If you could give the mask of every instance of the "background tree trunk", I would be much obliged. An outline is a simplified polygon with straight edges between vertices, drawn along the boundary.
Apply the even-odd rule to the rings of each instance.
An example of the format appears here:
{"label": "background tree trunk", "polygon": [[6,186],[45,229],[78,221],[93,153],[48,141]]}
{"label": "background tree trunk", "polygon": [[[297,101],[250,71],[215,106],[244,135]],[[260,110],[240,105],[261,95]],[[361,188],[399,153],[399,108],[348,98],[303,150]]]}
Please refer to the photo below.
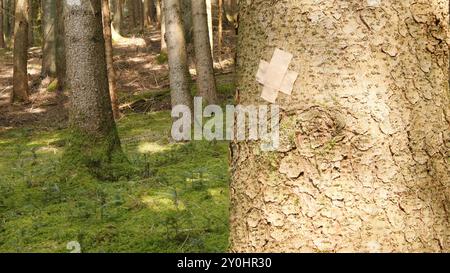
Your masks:
{"label": "background tree trunk", "polygon": [[4,18],[3,23],[4,29],[5,43],[7,47],[8,45],[11,41],[12,26],[10,24],[10,19],[12,16],[10,15],[14,12],[12,10],[11,12],[11,7],[10,0],[3,0],[3,16]]}
{"label": "background tree trunk", "polygon": [[13,92],[12,101],[24,102],[28,101],[29,96],[28,83],[27,65],[28,53],[28,29],[29,11],[28,0],[16,0],[15,20],[14,41],[14,58],[13,81]]}
{"label": "background tree trunk", "polygon": [[70,123],[72,135],[63,157],[63,164],[70,164],[70,168],[77,166],[85,167],[93,175],[100,179],[109,180],[117,179],[120,175],[120,167],[126,160],[122,152],[113,116],[108,88],[108,83],[105,50],[102,23],[101,0],[93,0],[89,1],[81,1],[74,4],[70,1],[64,1],[66,55],[67,63],[67,81],[71,91],[70,102]]}
{"label": "background tree trunk", "polygon": [[130,16],[132,25],[132,27],[134,30],[137,26],[138,21],[137,16],[137,2],[135,2],[139,0],[129,0],[127,1],[128,7],[128,15]]}
{"label": "background tree trunk", "polygon": [[155,4],[156,14],[156,19],[159,27],[160,26],[164,24],[161,22],[163,22],[161,17],[163,16],[162,7],[162,1],[160,0],[156,0]]}
{"label": "background tree trunk", "polygon": [[151,11],[151,6],[152,2],[149,0],[144,0],[144,24],[146,28],[150,28],[152,24]]}
{"label": "background tree trunk", "polygon": [[153,24],[157,22],[156,13],[155,0],[148,0],[148,5],[149,15],[150,23]]}
{"label": "background tree trunk", "polygon": [[223,8],[228,22],[232,24],[235,29],[237,30],[239,24],[238,20],[239,14],[239,9],[238,0],[223,0]]}
{"label": "background tree trunk", "polygon": [[197,83],[199,94],[209,104],[215,103],[217,98],[216,91],[216,84],[214,74],[213,63],[209,38],[206,5],[205,1],[192,0],[191,2],[194,40],[194,44],[196,59],[197,79]]}
{"label": "background tree trunk", "polygon": [[0,0],[0,48],[5,48],[6,46],[4,38],[4,18],[3,14],[4,14],[3,0]]}
{"label": "background tree trunk", "polygon": [[56,46],[55,37],[56,39],[55,30],[56,26],[55,22],[56,14],[56,0],[42,0],[42,6],[43,16],[42,20],[43,40],[43,51],[42,76],[45,77],[47,76],[54,77],[56,76]]}
{"label": "background tree trunk", "polygon": [[111,99],[113,114],[116,119],[120,117],[119,107],[115,84],[116,78],[114,66],[113,56],[112,35],[110,13],[109,0],[102,0],[103,27],[105,40],[105,51],[107,68],[108,76],[109,90]]}
{"label": "background tree trunk", "polygon": [[9,17],[10,21],[9,25],[11,26],[11,36],[10,36],[12,41],[14,40],[15,22],[15,16],[16,4],[16,0],[10,0],[9,4],[10,12],[11,16]]}
{"label": "background tree trunk", "polygon": [[164,19],[166,27],[166,37],[168,48],[168,52],[170,75],[171,98],[172,106],[183,105],[191,107],[192,105],[192,97],[190,93],[190,80],[188,76],[189,70],[187,59],[185,36],[182,23],[180,3],[179,0],[164,0]]}
{"label": "background tree trunk", "polygon": [[448,1],[415,2],[346,0],[317,3],[307,0],[293,0],[267,5],[265,1],[241,1],[238,47],[237,78],[241,105],[261,103],[260,94],[261,88],[254,79],[260,60],[270,60],[275,48],[280,48],[294,54],[290,69],[300,73],[291,97],[279,93],[278,102],[281,108],[280,127],[280,147],[278,152],[262,153],[257,142],[233,143],[231,198],[232,202],[231,223],[232,250],[239,252],[339,252],[343,251],[382,252],[450,252],[450,171],[448,163],[450,139],[450,119],[448,79],[448,48],[444,41],[448,28]]}
{"label": "background tree trunk", "polygon": [[180,3],[181,10],[182,24],[184,28],[184,34],[188,52],[188,56],[192,56],[191,55],[189,51],[188,45],[192,44],[192,35],[193,27],[191,2],[190,0],[181,0]]}
{"label": "background tree trunk", "polygon": [[56,0],[55,2],[56,10],[55,27],[56,55],[55,61],[56,69],[56,75],[58,82],[58,90],[63,91],[65,87],[66,81],[66,66],[65,47],[64,32],[65,34],[64,27],[64,18],[63,14],[64,10],[62,1]]}
{"label": "background tree trunk", "polygon": [[145,27],[145,24],[144,19],[145,21],[144,14],[144,8],[142,0],[138,0],[137,3],[136,7],[138,16],[139,22],[140,31],[143,32]]}
{"label": "background tree trunk", "polygon": [[33,29],[35,25],[34,18],[34,4],[33,0],[28,0],[28,47],[32,47],[34,44],[34,36]]}
{"label": "background tree trunk", "polygon": [[206,0],[207,21],[208,27],[209,39],[209,43],[211,50],[210,49],[212,58],[214,55],[214,42],[213,35],[214,37],[213,31],[212,4],[211,0]]}
{"label": "background tree trunk", "polygon": [[223,0],[218,0],[218,41],[217,41],[219,55],[218,57],[220,62],[222,59],[222,51],[223,33]]}
{"label": "background tree trunk", "polygon": [[[160,22],[161,34],[161,46],[160,53],[163,54],[167,54],[166,32],[166,30],[165,17],[163,10],[161,13],[159,18]],[[164,9],[164,1],[158,0],[159,4],[158,5],[162,11],[163,9]]]}
{"label": "background tree trunk", "polygon": [[122,35],[122,28],[123,10],[123,0],[115,0],[115,10],[113,20],[113,26],[115,30],[118,34]]}

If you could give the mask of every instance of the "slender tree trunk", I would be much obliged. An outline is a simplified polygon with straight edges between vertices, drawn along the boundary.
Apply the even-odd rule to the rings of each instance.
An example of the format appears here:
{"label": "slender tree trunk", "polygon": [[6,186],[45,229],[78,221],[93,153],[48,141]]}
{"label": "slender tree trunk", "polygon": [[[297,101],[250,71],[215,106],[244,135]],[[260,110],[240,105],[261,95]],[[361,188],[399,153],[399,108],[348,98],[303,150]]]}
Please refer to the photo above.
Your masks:
{"label": "slender tree trunk", "polygon": [[5,42],[6,46],[8,46],[7,44],[10,42],[11,38],[11,34],[12,32],[10,22],[11,13],[10,6],[10,0],[3,0],[3,22],[4,30]]}
{"label": "slender tree trunk", "polygon": [[4,14],[5,18],[5,23],[6,27],[5,30],[5,34],[7,41],[5,41],[9,44],[12,44],[12,39],[13,41],[12,35],[13,37],[13,31],[14,25],[12,24],[12,20],[14,12],[14,8],[13,10],[12,7],[11,1],[13,0],[5,0],[4,5],[4,9],[6,13]]}
{"label": "slender tree trunk", "polygon": [[16,3],[15,17],[14,44],[14,58],[13,81],[13,92],[12,101],[22,102],[26,102],[29,100],[28,77],[27,71],[28,47],[28,29],[29,11],[28,0],[17,0]]}
{"label": "slender tree trunk", "polygon": [[102,0],[103,25],[104,34],[105,40],[105,47],[107,70],[108,74],[109,90],[111,99],[113,114],[116,119],[120,117],[119,107],[116,88],[115,84],[116,78],[114,67],[113,58],[112,33],[111,26],[110,9],[108,0]]}
{"label": "slender tree trunk", "polygon": [[4,38],[4,15],[3,17],[4,11],[3,4],[3,0],[0,0],[0,48],[5,48],[6,46]]}
{"label": "slender tree trunk", "polygon": [[219,59],[221,62],[222,58],[222,51],[223,33],[223,0],[218,0],[218,45]]}
{"label": "slender tree trunk", "polygon": [[64,32],[65,34],[64,25],[64,18],[63,14],[64,10],[62,1],[56,0],[55,3],[56,8],[55,31],[56,50],[55,54],[56,54],[55,62],[56,68],[56,75],[58,82],[58,90],[63,91],[65,87],[66,83],[66,66],[65,47]]}
{"label": "slender tree trunk", "polygon": [[[232,144],[231,223],[231,250],[237,252],[450,252],[450,170],[448,161],[450,140],[450,118],[448,76],[449,50],[444,40],[448,29],[448,1],[406,2],[345,0],[316,3],[308,0],[277,1],[268,6],[265,1],[240,1],[237,74],[240,105],[261,104],[260,94],[262,88],[254,78],[261,60],[270,61],[276,47],[294,54],[289,69],[300,73],[291,97],[280,93],[277,102],[280,107],[280,145],[276,152],[261,152],[259,143],[246,141]],[[270,19],[261,17],[262,14],[270,14]]]}
{"label": "slender tree trunk", "polygon": [[91,174],[100,179],[109,180],[115,180],[123,174],[121,165],[127,162],[122,151],[113,116],[108,86],[107,70],[102,22],[101,0],[81,1],[74,1],[64,0],[66,56],[67,60],[67,81],[71,91],[70,102],[70,124],[72,135],[63,157],[63,166],[69,165],[70,167],[85,168]]}
{"label": "slender tree trunk", "polygon": [[235,29],[236,33],[237,33],[239,23],[238,21],[239,9],[238,0],[223,0],[223,10],[228,21],[229,22],[232,24]]}
{"label": "slender tree trunk", "polygon": [[42,0],[42,6],[43,16],[42,21],[43,39],[43,43],[42,76],[45,77],[47,76],[54,77],[56,76],[56,40],[55,30],[56,26],[55,22],[56,16],[56,0]]}
{"label": "slender tree trunk", "polygon": [[205,0],[206,2],[207,19],[208,27],[209,38],[209,42],[211,49],[211,55],[213,58],[214,54],[214,49],[213,30],[213,26],[212,9],[212,5],[211,0]]}
{"label": "slender tree trunk", "polygon": [[156,14],[156,19],[158,26],[160,26],[164,25],[162,19],[163,14],[162,9],[162,1],[160,0],[156,0],[155,4]]}
{"label": "slender tree trunk", "polygon": [[157,22],[156,13],[155,0],[148,0],[148,8],[150,23],[153,24]]}
{"label": "slender tree trunk", "polygon": [[194,30],[194,43],[196,59],[197,81],[198,90],[201,97],[209,103],[215,103],[217,98],[216,91],[216,84],[214,74],[212,57],[208,31],[206,2],[202,0],[192,0],[191,2],[193,26]]}
{"label": "slender tree trunk", "polygon": [[[192,14],[191,1],[189,0],[181,0],[180,3],[181,10],[182,24],[184,28],[185,40],[187,45],[191,44],[192,42],[192,33],[193,29]],[[188,52],[188,56],[190,56],[191,55],[189,51],[189,46],[187,46]]]}
{"label": "slender tree trunk", "polygon": [[140,24],[140,28],[141,32],[143,32],[145,28],[145,23],[144,10],[145,12],[143,0],[139,0],[138,3],[139,3],[138,8],[139,20]]}
{"label": "slender tree trunk", "polygon": [[150,7],[151,1],[149,0],[144,0],[144,11],[143,9],[144,16],[144,24],[145,28],[150,28],[152,24],[151,13],[151,5]]}
{"label": "slender tree trunk", "polygon": [[130,14],[133,29],[137,27],[137,8],[136,1],[138,0],[128,0],[128,6],[129,16]]}
{"label": "slender tree trunk", "polygon": [[171,93],[172,107],[179,105],[185,105],[192,108],[192,97],[190,93],[190,80],[188,76],[188,67],[187,58],[185,37],[182,22],[181,13],[180,15],[181,9],[179,0],[164,0],[164,11],[166,30],[166,36],[168,48]]}
{"label": "slender tree trunk", "polygon": [[12,41],[14,40],[15,22],[15,16],[16,4],[16,0],[10,0],[9,4],[10,12],[11,15],[9,17],[10,21],[9,24],[11,28],[11,36],[10,36]]}
{"label": "slender tree trunk", "polygon": [[122,28],[123,10],[123,0],[116,0],[115,10],[114,15],[113,22],[113,26],[115,30],[118,34],[122,35]]}
{"label": "slender tree trunk", "polygon": [[34,37],[33,28],[35,24],[33,14],[34,16],[33,8],[34,4],[32,0],[28,0],[28,19],[29,17],[28,24],[28,47],[32,47],[34,44]]}
{"label": "slender tree trunk", "polygon": [[[159,21],[160,19],[161,37],[161,46],[160,53],[163,54],[167,54],[166,32],[166,30],[165,17],[164,12],[161,12]],[[161,11],[162,10],[164,9],[164,1],[158,0]]]}

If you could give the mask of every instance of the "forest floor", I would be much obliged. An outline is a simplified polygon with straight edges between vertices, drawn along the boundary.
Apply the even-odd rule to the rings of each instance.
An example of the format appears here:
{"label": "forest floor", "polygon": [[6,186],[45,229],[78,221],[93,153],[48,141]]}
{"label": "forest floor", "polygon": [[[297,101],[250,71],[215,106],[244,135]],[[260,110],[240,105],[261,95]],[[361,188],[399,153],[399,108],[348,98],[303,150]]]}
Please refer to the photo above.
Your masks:
{"label": "forest floor", "polygon": [[[122,39],[115,44],[115,64],[118,80],[117,84],[123,116],[117,122],[123,148],[129,159],[139,171],[133,177],[115,182],[98,181],[82,173],[71,177],[64,177],[58,171],[59,161],[67,138],[68,103],[67,94],[61,94],[54,90],[54,83],[47,79],[40,79],[41,52],[39,48],[31,48],[29,56],[29,83],[32,88],[31,103],[26,105],[9,103],[12,84],[12,52],[5,50],[0,52],[0,252],[70,252],[70,242],[79,242],[82,252],[225,252],[228,247],[228,142],[207,142],[173,143],[170,138],[171,121],[169,109],[170,99],[166,58],[158,55],[160,38],[157,31],[150,31],[140,38]],[[218,88],[222,101],[231,101],[234,95],[233,70],[234,35],[229,31],[226,36],[222,62],[216,62]]]}

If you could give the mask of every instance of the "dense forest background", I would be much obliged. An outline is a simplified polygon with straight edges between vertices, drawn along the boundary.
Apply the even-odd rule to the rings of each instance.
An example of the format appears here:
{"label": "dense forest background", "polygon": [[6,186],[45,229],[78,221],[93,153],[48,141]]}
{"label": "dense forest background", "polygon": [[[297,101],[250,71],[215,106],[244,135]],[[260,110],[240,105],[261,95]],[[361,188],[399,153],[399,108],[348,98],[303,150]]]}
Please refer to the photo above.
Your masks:
{"label": "dense forest background", "polygon": [[[2,15],[4,43],[0,44],[0,142],[2,152],[0,158],[0,252],[68,252],[67,243],[78,241],[83,252],[135,251],[140,252],[224,252],[228,246],[228,148],[226,142],[173,143],[170,134],[172,120],[170,116],[171,102],[167,48],[161,42],[162,14],[160,1],[110,1],[114,21],[112,27],[113,62],[114,88],[117,100],[116,121],[122,148],[132,167],[111,182],[80,171],[75,162],[69,162],[66,170],[61,170],[62,154],[72,133],[69,127],[69,91],[61,84],[66,76],[60,71],[66,58],[62,49],[64,42],[61,1],[49,0],[44,1],[34,0],[27,3],[20,1],[2,1]],[[234,81],[235,27],[227,20],[224,11],[220,14],[223,26],[219,45],[219,3],[213,1],[212,10],[214,49],[214,68],[216,75],[218,96],[221,102],[232,101],[234,94]],[[14,58],[14,30],[19,31],[17,21],[20,16],[28,17],[27,43],[19,41],[24,47],[17,57],[24,58],[27,70],[20,81],[28,85],[24,98],[13,97],[13,66],[18,63]],[[187,37],[188,64],[195,80],[195,56],[192,38]],[[27,14],[21,14],[13,5],[28,4]],[[75,55],[74,66],[80,68],[81,57]],[[197,93],[197,85],[189,84],[191,94]]]}

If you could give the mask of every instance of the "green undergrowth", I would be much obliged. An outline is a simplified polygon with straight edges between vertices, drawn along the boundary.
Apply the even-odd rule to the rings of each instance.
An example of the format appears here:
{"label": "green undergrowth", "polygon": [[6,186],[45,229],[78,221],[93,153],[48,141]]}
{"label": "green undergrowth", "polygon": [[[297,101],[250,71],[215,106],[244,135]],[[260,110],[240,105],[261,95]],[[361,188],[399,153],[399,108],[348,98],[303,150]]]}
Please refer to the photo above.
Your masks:
{"label": "green undergrowth", "polygon": [[58,172],[68,130],[51,131],[29,128],[17,128],[0,132],[0,225],[0,252],[69,252],[66,245],[74,240],[80,244],[82,252],[225,252],[228,246],[228,186],[229,180],[226,142],[196,142],[177,144],[170,141],[171,120],[168,111],[141,114],[130,114],[119,120],[118,129],[124,152],[137,171],[131,177],[123,177],[117,182],[100,181],[80,171],[74,165],[69,175]]}
{"label": "green undergrowth", "polygon": [[157,57],[156,59],[159,65],[160,64],[164,64],[168,62],[168,55],[165,53],[160,53]]}

